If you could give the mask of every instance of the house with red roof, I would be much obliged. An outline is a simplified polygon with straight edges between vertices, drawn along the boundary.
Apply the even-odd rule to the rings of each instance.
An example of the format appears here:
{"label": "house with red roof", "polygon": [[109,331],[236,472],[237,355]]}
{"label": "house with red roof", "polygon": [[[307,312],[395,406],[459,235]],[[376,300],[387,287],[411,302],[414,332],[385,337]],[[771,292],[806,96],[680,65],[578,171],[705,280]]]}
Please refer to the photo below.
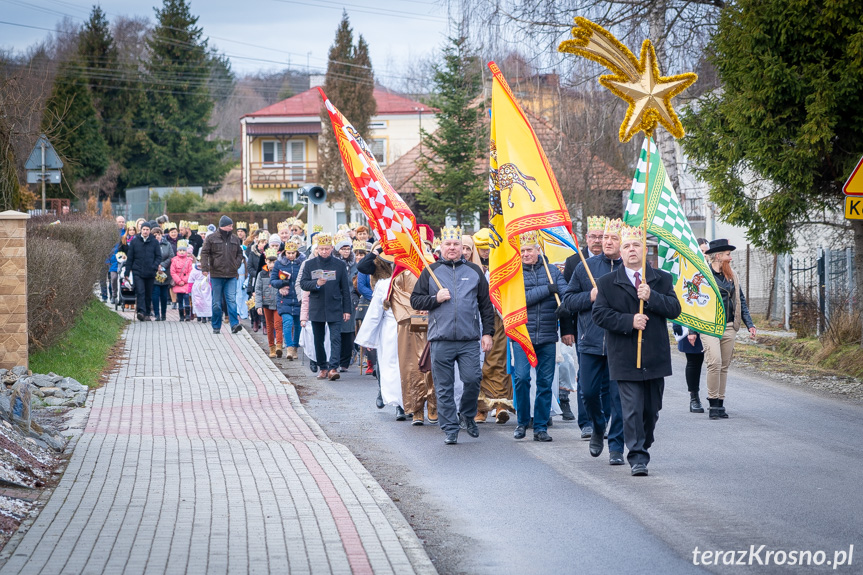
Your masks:
{"label": "house with red roof", "polygon": [[[317,89],[313,88],[257,111],[241,117],[242,175],[243,201],[261,203],[276,200],[284,200],[299,203],[299,191],[304,186],[318,183],[318,140],[323,130],[332,128],[321,121],[322,100]],[[371,136],[368,141],[377,160],[383,169],[420,143],[420,127],[432,132],[437,129],[435,109],[377,86],[374,90],[377,112],[370,122]],[[338,224],[344,223],[344,206],[338,203],[314,208],[320,212],[314,220],[316,224],[323,224],[325,229],[334,230]]]}

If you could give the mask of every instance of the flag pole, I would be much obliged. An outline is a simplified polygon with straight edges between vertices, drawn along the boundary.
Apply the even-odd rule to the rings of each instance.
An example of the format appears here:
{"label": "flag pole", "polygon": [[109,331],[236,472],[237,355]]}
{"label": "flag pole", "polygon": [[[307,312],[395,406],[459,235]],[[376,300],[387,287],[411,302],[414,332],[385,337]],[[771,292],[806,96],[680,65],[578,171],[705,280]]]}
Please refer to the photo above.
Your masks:
{"label": "flag pole", "polygon": [[[645,191],[644,196],[642,224],[643,234],[643,249],[641,271],[642,282],[646,282],[646,263],[647,245],[646,241],[647,235],[647,218],[650,170],[650,146],[651,134],[646,132],[647,140],[647,152],[645,182]],[[641,369],[641,364],[642,350],[643,330],[639,330],[637,345],[637,359],[636,368]],[[644,308],[644,300],[639,299],[639,314],[643,314]]]}
{"label": "flag pole", "polygon": [[[547,274],[548,278],[550,284],[554,284],[549,268],[547,260],[544,253],[544,249],[540,246],[540,256],[543,262],[545,270]],[[562,304],[558,293],[555,291],[555,298],[559,307]]]}
{"label": "flag pole", "polygon": [[[439,290],[444,288],[434,273],[426,259],[424,251],[419,248],[408,229],[407,235],[411,244],[417,252],[423,264],[425,269],[427,269],[430,275],[436,284]],[[397,210],[393,210],[393,213],[402,229],[407,229],[403,224],[402,218],[400,214]]]}
{"label": "flag pole", "polygon": [[[593,287],[596,288],[596,284],[595,280],[583,254],[580,249],[575,250],[578,254],[584,267],[591,282]],[[576,246],[578,246],[577,239],[576,241]],[[574,233],[573,238],[575,239]]]}

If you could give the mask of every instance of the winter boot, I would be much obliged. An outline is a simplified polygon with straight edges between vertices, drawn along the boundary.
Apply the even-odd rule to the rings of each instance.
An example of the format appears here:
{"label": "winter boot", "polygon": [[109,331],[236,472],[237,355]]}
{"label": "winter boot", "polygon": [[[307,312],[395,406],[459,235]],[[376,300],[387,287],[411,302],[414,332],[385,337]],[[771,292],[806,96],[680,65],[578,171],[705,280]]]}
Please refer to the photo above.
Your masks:
{"label": "winter boot", "polygon": [[270,345],[269,348],[269,357],[271,358],[275,358],[276,356],[276,346],[274,345]]}
{"label": "winter boot", "polygon": [[562,417],[564,421],[572,421],[576,419],[576,418],[571,409],[569,399],[564,400],[560,400],[560,407],[562,411]]}
{"label": "winter boot", "polygon": [[712,398],[708,398],[709,406],[709,417],[711,420],[720,419],[718,403],[720,400]]}
{"label": "winter boot", "polygon": [[700,401],[698,392],[690,392],[690,406],[689,410],[693,413],[704,413],[704,409]]}
{"label": "winter boot", "polygon": [[718,414],[720,418],[728,418],[728,415],[724,407],[724,399],[719,399],[718,398],[717,403]]}
{"label": "winter boot", "polygon": [[283,351],[281,343],[276,345],[276,350],[275,352],[277,357],[280,358],[283,356]]}

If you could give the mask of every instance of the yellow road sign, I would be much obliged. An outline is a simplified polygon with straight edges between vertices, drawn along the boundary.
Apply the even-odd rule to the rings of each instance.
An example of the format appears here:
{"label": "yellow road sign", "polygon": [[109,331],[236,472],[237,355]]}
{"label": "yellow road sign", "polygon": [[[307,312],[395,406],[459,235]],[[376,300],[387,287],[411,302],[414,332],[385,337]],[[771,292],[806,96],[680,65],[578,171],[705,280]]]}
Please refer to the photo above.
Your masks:
{"label": "yellow road sign", "polygon": [[847,196],[845,199],[845,219],[863,219],[863,197]]}
{"label": "yellow road sign", "polygon": [[[846,195],[853,196],[863,196],[863,158],[862,156],[851,175],[843,186],[843,191]],[[846,218],[848,217],[846,211]]]}

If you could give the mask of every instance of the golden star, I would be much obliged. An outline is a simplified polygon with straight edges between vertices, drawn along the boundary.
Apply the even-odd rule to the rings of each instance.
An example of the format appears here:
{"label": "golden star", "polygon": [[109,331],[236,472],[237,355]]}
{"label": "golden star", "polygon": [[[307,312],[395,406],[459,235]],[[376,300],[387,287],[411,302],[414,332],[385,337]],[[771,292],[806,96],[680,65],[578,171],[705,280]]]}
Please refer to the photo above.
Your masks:
{"label": "golden star", "polygon": [[636,59],[633,53],[604,28],[582,17],[577,17],[572,33],[573,39],[562,42],[558,50],[580,55],[597,62],[608,68],[614,74],[602,76],[599,81],[605,87],[629,104],[626,116],[620,128],[619,139],[623,142],[629,141],[636,132],[643,131],[649,138],[657,124],[662,124],[676,139],[684,136],[684,130],[671,104],[671,99],[696,81],[698,76],[692,72],[669,77],[661,77],[653,46],[649,40],[645,40],[642,45],[640,59]]}

